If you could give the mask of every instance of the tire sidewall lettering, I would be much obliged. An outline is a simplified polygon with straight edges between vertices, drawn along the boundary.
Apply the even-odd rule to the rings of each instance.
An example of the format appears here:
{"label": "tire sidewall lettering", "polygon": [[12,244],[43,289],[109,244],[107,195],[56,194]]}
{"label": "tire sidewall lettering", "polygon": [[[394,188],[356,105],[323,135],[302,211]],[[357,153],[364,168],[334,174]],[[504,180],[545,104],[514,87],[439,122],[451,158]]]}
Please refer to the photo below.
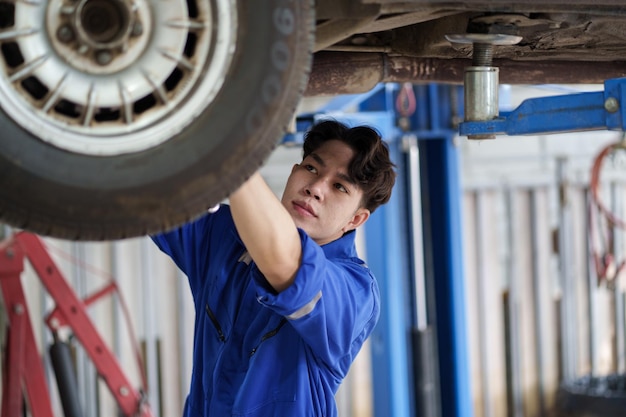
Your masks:
{"label": "tire sidewall lettering", "polygon": [[273,67],[283,72],[288,68],[290,62],[291,56],[291,52],[285,42],[281,40],[273,43],[271,51],[271,59]]}
{"label": "tire sidewall lettering", "polygon": [[273,19],[275,28],[279,31],[282,35],[287,36],[292,34],[294,30],[295,24],[295,17],[291,9],[281,7],[276,9],[273,14]]}
{"label": "tire sidewall lettering", "polygon": [[273,75],[274,76],[270,76],[264,80],[261,93],[264,103],[270,103],[279,97],[282,90],[282,85],[281,81],[277,76]]}
{"label": "tire sidewall lettering", "polygon": [[292,53],[285,39],[294,32],[296,22],[296,18],[292,9],[284,7],[277,7],[272,14],[273,18],[272,24],[278,35],[282,35],[282,37],[274,40],[268,51],[270,59],[272,71],[266,74],[261,84],[260,95],[260,101],[251,110],[246,117],[245,122],[246,131],[251,133],[256,131],[263,126],[264,114],[264,110],[273,102],[281,97],[284,85],[282,78],[283,73],[290,67],[292,58]]}

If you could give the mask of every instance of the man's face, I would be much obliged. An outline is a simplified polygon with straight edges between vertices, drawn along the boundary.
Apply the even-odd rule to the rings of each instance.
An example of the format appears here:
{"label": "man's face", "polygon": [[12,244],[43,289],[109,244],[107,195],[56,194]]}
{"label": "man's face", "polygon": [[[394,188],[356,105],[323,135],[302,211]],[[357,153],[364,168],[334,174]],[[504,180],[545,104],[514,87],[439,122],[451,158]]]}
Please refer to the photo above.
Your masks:
{"label": "man's face", "polygon": [[298,227],[303,229],[313,239],[320,245],[336,240],[348,231],[354,229],[367,220],[370,211],[360,206],[362,191],[348,176],[348,166],[355,152],[348,145],[338,140],[329,140],[308,156],[299,164],[294,166],[285,187],[282,199],[282,203],[291,215]]}

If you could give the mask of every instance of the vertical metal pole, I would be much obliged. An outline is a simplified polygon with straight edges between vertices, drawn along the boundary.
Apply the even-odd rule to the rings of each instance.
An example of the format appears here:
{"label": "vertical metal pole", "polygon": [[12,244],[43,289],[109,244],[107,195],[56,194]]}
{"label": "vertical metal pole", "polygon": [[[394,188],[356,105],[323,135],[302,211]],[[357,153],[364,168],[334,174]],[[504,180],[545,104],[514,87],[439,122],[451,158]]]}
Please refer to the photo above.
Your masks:
{"label": "vertical metal pole", "polygon": [[178,308],[177,320],[178,322],[177,330],[178,350],[179,354],[178,358],[180,381],[179,389],[181,398],[185,399],[189,391],[191,370],[188,365],[190,360],[189,357],[189,346],[187,342],[185,331],[187,327],[187,323],[193,322],[193,317],[188,317],[187,310],[183,306],[187,303],[187,299],[183,296],[189,292],[189,288],[185,274],[178,268],[176,270],[176,290],[177,306],[182,306]]}
{"label": "vertical metal pole", "polygon": [[[77,364],[77,377],[80,393],[79,397],[83,408],[87,416],[99,416],[99,410],[96,391],[97,390],[96,371],[89,357],[81,345],[76,354],[77,356],[76,362]],[[85,262],[85,244],[81,243],[72,243],[72,255],[75,260],[72,271],[72,279],[76,294],[80,298],[86,297],[88,291],[86,283],[87,279],[85,271],[82,266]]]}
{"label": "vertical metal pole", "polygon": [[517,217],[516,214],[514,199],[514,193],[511,188],[507,188],[504,195],[504,199],[506,214],[506,231],[507,245],[506,267],[509,291],[508,304],[507,306],[509,351],[507,357],[509,378],[508,379],[509,386],[507,389],[510,395],[508,406],[508,416],[520,417],[524,415],[523,399],[521,360],[520,348],[521,344],[520,339],[520,288],[519,277],[516,273],[517,269],[514,227],[514,222]]}
{"label": "vertical metal pole", "polygon": [[146,356],[145,360],[147,373],[148,393],[149,402],[154,413],[155,417],[159,416],[161,412],[160,405],[158,370],[159,366],[157,352],[157,332],[155,326],[154,318],[156,314],[154,303],[155,302],[154,279],[154,275],[152,271],[152,260],[150,256],[151,242],[148,238],[143,238],[140,242],[141,276],[141,281],[144,295],[142,304],[145,342],[146,346]]}
{"label": "vertical metal pole", "polygon": [[[121,337],[121,330],[122,322],[120,313],[121,309],[120,302],[117,296],[123,296],[122,293],[113,297],[112,303],[113,309],[113,346],[112,348],[113,352],[118,358],[122,356]],[[121,274],[120,255],[120,250],[119,243],[113,242],[110,245],[110,267],[112,278],[116,283],[119,283],[118,278]]]}
{"label": "vertical metal pole", "polygon": [[567,171],[568,165],[566,159],[558,159],[557,164],[557,181],[559,189],[559,242],[560,284],[562,297],[560,314],[562,327],[561,331],[562,343],[562,375],[565,380],[571,380],[576,377],[577,345],[576,330],[577,322],[571,318],[576,317],[576,283],[572,268],[573,261],[572,236],[571,204],[568,198],[568,191],[569,185]]}
{"label": "vertical metal pole", "polygon": [[424,255],[422,217],[421,191],[419,167],[419,150],[416,135],[406,135],[403,139],[403,148],[407,154],[408,176],[408,209],[411,227],[411,246],[413,297],[413,335],[412,339],[413,349],[413,373],[415,389],[415,412],[418,417],[439,417],[441,413],[437,348],[436,331],[433,314],[429,314],[429,308],[434,302],[433,285],[428,285],[424,265]]}
{"label": "vertical metal pole", "polygon": [[[587,319],[589,331],[587,340],[588,356],[586,359],[590,365],[590,371],[591,375],[596,375],[597,371],[595,349],[595,335],[594,326],[596,314],[595,305],[595,290],[597,283],[597,279],[595,266],[591,256],[587,256],[585,264],[586,278],[584,282],[584,287],[587,306]],[[584,204],[586,208],[592,203],[590,190],[587,188],[584,192]],[[590,236],[585,240],[585,253],[591,254],[591,247]],[[590,216],[585,216],[585,230],[590,230],[590,226],[589,222],[594,221]]]}
{"label": "vertical metal pole", "polygon": [[[479,190],[475,192],[474,196],[475,208],[475,228],[476,234],[475,238],[477,266],[476,276],[477,282],[477,294],[478,298],[477,302],[479,326],[478,327],[478,335],[480,380],[482,387],[481,392],[482,394],[481,399],[483,411],[483,417],[492,417],[493,415],[490,398],[491,394],[490,374],[488,370],[489,357],[487,345],[487,329],[485,328],[487,321],[486,289],[491,284],[486,282],[486,274],[484,270],[485,257],[484,242],[482,231],[485,230],[483,220],[484,213],[483,192]],[[511,289],[509,301],[510,310],[515,311],[516,297],[515,291]],[[509,328],[513,337],[516,333],[515,326],[511,324],[515,322],[515,314],[511,313],[508,317],[514,319],[509,321],[511,325]],[[512,374],[515,375],[515,367],[513,367]],[[516,345],[513,341],[512,346]]]}
{"label": "vertical metal pole", "polygon": [[543,305],[541,296],[542,290],[540,264],[541,255],[539,254],[540,248],[539,240],[541,233],[538,220],[539,217],[536,190],[529,191],[529,202],[531,230],[532,260],[532,271],[533,275],[532,280],[533,302],[535,307],[534,316],[534,326],[535,344],[536,366],[538,378],[538,388],[539,412],[541,416],[547,413],[545,395],[546,391],[545,374],[546,369],[544,356],[542,353],[544,346],[544,340],[542,328],[545,317],[549,317]]}
{"label": "vertical metal pole", "polygon": [[412,253],[414,269],[414,290],[415,308],[413,314],[416,327],[420,331],[425,330],[429,323],[427,311],[427,307],[426,280],[424,274],[424,262],[423,255],[421,201],[421,189],[419,179],[419,151],[417,143],[417,137],[413,136],[406,136],[403,140],[406,151],[408,155],[408,162],[409,204],[409,214],[411,219],[412,233]]}

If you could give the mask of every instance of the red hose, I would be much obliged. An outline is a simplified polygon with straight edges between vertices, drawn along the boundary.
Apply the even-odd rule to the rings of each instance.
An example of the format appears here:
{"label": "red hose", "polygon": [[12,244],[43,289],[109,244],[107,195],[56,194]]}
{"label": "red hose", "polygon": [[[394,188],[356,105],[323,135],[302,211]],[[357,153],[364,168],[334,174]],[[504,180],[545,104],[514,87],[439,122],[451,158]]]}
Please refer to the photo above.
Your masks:
{"label": "red hose", "polygon": [[[589,244],[598,280],[598,286],[603,280],[612,285],[614,279],[618,277],[621,272],[626,269],[626,259],[622,260],[618,266],[613,253],[614,245],[614,240],[612,227],[617,227],[626,230],[626,221],[618,217],[604,204],[601,198],[599,190],[600,178],[600,172],[605,158],[617,150],[626,150],[626,142],[623,139],[619,142],[610,144],[601,150],[594,160],[591,171],[590,186],[592,202],[590,202],[589,219]],[[607,230],[604,254],[600,255],[595,239],[595,235],[593,225],[593,206],[595,206],[600,214],[608,221],[606,226]]]}

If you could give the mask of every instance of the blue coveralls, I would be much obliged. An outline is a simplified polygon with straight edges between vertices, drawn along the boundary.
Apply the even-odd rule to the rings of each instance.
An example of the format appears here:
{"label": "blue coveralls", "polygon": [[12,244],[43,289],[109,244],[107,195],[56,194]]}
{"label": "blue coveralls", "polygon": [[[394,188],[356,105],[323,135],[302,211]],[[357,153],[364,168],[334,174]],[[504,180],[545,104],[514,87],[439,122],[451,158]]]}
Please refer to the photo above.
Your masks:
{"label": "blue coveralls", "polygon": [[195,303],[196,317],[194,336],[193,369],[190,392],[185,403],[184,417],[223,417],[227,416],[268,417],[337,416],[334,395],[365,339],[369,336],[379,317],[379,293],[376,281],[367,267],[357,256],[354,243],[355,233],[351,232],[337,240],[320,247],[300,229],[303,251],[302,262],[294,282],[289,288],[278,294],[272,289],[249,256],[235,229],[229,207],[223,204],[219,210],[171,232],[152,237],[160,249],[170,256],[181,270],[187,275]]}

